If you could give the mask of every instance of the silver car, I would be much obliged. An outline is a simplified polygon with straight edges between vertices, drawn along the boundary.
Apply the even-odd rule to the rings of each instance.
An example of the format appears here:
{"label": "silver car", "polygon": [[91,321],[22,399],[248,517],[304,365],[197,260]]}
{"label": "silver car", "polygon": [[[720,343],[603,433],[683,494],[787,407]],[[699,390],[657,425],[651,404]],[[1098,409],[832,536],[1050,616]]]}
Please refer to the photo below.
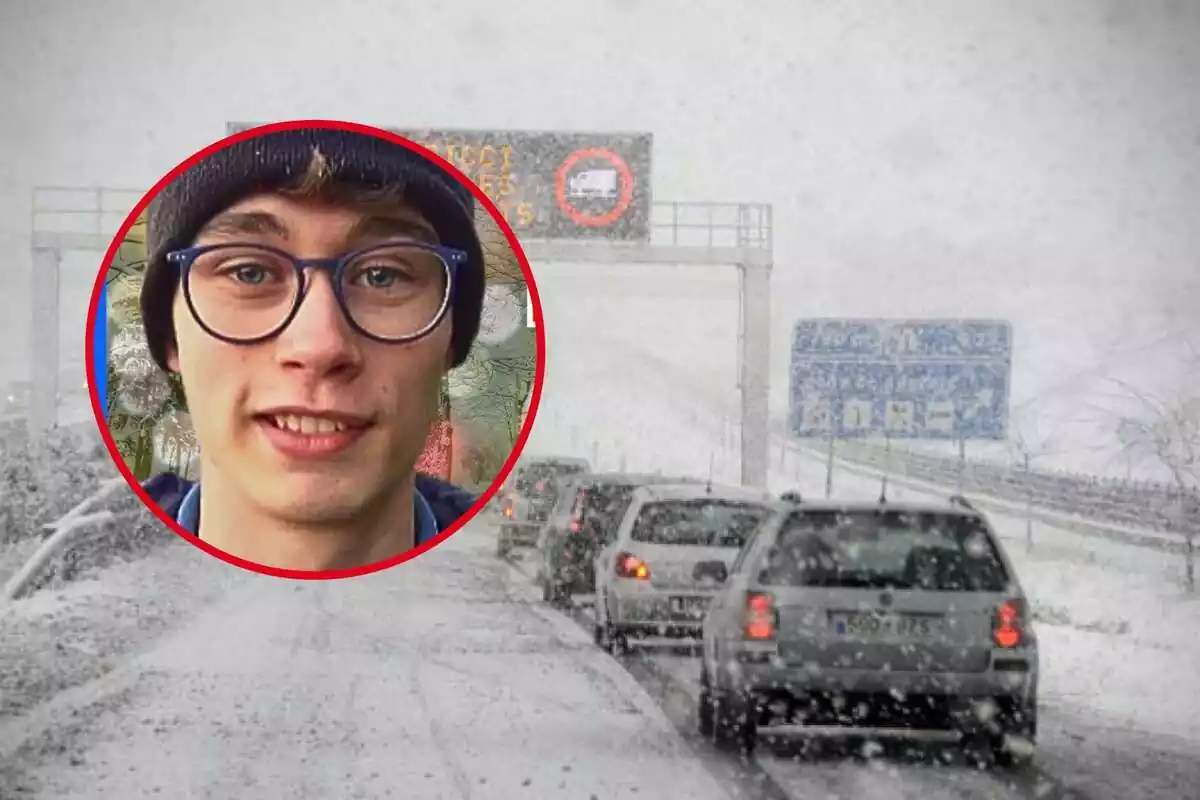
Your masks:
{"label": "silver car", "polygon": [[1038,645],[1026,598],[1011,563],[985,516],[959,496],[947,504],[807,502],[777,505],[774,514],[755,533],[726,575],[715,562],[711,570],[725,580],[704,621],[699,727],[723,746],[752,750],[758,732],[846,734],[883,738],[916,734],[966,744],[969,754],[986,763],[1013,764],[1031,757],[1037,733]]}
{"label": "silver car", "polygon": [[698,637],[707,605],[720,585],[711,573],[696,569],[698,564],[716,562],[728,568],[755,527],[770,516],[773,501],[760,492],[740,487],[717,487],[701,484],[640,486],[634,493],[614,537],[600,551],[595,560],[595,641],[608,651],[624,650],[630,638],[647,636]]}

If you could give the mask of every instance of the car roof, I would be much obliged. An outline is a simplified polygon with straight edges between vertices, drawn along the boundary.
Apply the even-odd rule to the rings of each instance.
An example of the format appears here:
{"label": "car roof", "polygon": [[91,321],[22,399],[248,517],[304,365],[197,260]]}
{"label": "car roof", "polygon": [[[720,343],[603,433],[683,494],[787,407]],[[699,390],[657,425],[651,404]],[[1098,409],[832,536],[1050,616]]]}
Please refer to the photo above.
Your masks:
{"label": "car roof", "polygon": [[636,490],[652,501],[701,499],[707,497],[728,500],[742,500],[762,503],[768,505],[774,504],[771,497],[764,492],[746,487],[702,483],[698,481],[694,483],[668,483],[643,486]]}
{"label": "car roof", "polygon": [[[637,486],[664,484],[688,485],[694,480],[683,476],[667,476],[656,473],[634,473],[604,472],[602,473],[590,473],[580,476],[575,476],[576,482],[582,485],[610,485]],[[700,482],[697,478],[693,482]]]}
{"label": "car roof", "polygon": [[859,499],[850,500],[828,499],[803,500],[799,502],[775,501],[774,505],[782,511],[795,510],[838,511],[845,513],[881,512],[888,511],[903,513],[954,515],[973,518],[979,518],[984,515],[972,506],[964,506],[958,496],[952,496],[943,502],[933,501],[886,501]]}
{"label": "car roof", "polygon": [[534,456],[521,460],[519,467],[538,466],[589,466],[588,462],[585,458],[565,456]]}

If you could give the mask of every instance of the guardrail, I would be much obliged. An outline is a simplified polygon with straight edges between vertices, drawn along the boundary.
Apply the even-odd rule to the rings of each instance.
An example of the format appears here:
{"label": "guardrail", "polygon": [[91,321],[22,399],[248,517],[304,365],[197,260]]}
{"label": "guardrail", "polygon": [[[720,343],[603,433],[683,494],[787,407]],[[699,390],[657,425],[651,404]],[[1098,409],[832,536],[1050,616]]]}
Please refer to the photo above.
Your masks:
{"label": "guardrail", "polygon": [[656,246],[673,247],[740,248],[770,250],[772,246],[772,205],[757,203],[730,203],[654,201],[651,206],[650,222],[651,244]]}
{"label": "guardrail", "polygon": [[[968,459],[961,470],[962,488],[965,492],[983,494],[1011,502],[1031,502],[1034,506],[1098,521],[1186,536],[1200,528],[1200,494],[1194,490],[1181,492],[1175,486],[1153,482],[1134,482],[1066,472],[1060,473],[1015,469],[991,462]],[[890,456],[881,445],[839,439],[835,446],[835,453],[845,461],[881,469],[889,465],[900,466],[908,477],[940,485],[957,486],[960,479],[960,461],[956,458],[892,448]],[[825,449],[820,441],[812,441],[812,450]]]}
{"label": "guardrail", "polygon": [[[1039,508],[1091,520],[1179,536],[1180,542],[1192,542],[1200,531],[1200,495],[1192,491],[1180,497],[1173,488],[1161,483],[1124,481],[1081,474],[1015,470],[999,464],[967,458],[962,476],[962,491],[990,496],[999,500],[1032,504]],[[835,444],[836,455],[844,462],[878,469],[899,467],[911,478],[946,487],[957,487],[959,479],[959,459],[916,452],[893,446],[889,457],[882,445],[842,439]],[[657,373],[670,376],[677,386],[687,387],[695,404],[728,416],[733,410],[726,399],[680,366],[668,360],[606,339],[629,356],[649,365]],[[772,442],[784,442],[793,447],[805,447],[816,454],[828,448],[821,439],[800,440],[791,436],[785,419],[775,418],[769,423]]]}

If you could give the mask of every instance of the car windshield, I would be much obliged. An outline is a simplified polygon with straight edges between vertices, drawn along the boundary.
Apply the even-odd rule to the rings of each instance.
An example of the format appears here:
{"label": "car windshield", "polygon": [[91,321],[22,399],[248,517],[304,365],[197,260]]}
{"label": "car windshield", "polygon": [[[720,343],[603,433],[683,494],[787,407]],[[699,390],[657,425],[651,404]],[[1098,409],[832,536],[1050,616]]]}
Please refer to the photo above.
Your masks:
{"label": "car windshield", "polygon": [[657,501],[648,503],[640,510],[631,535],[632,541],[663,545],[682,545],[729,548],[741,548],[755,528],[770,514],[765,506],[747,502],[717,499]]}
{"label": "car windshield", "polygon": [[1002,592],[1007,586],[1008,576],[990,534],[978,519],[969,516],[939,513],[802,511],[788,515],[757,579],[764,585],[811,586],[846,588],[886,587],[935,591],[969,591]]}

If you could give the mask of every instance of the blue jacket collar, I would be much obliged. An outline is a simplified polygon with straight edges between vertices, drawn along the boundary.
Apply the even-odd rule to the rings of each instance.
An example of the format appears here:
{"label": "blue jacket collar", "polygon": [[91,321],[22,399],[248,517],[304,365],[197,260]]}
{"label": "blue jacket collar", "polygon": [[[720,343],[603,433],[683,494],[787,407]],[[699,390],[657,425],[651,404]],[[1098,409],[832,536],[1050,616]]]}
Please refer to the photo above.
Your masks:
{"label": "blue jacket collar", "polygon": [[[440,531],[435,515],[428,501],[419,490],[414,489],[414,521],[415,543],[419,546],[436,537]],[[183,498],[175,519],[184,530],[198,536],[200,504],[200,483],[197,482],[190,487]]]}

